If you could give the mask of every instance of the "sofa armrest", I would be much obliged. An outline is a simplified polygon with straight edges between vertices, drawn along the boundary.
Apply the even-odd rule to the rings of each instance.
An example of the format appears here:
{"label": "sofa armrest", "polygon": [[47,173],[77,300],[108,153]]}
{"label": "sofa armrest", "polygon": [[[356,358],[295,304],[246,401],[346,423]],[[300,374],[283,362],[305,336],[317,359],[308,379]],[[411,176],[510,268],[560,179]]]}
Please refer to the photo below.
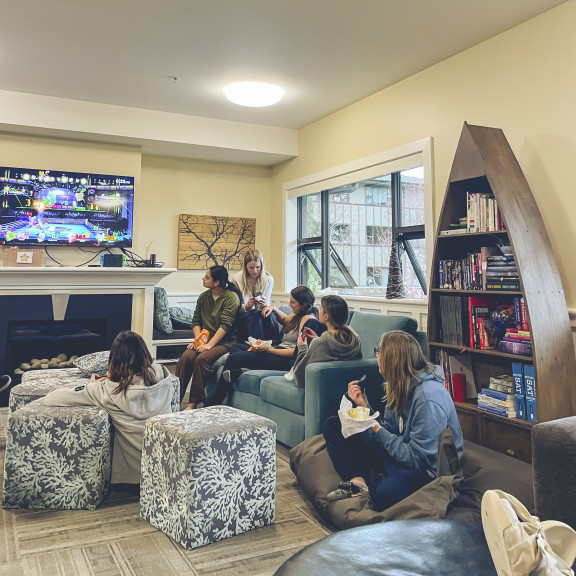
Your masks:
{"label": "sofa armrest", "polygon": [[383,395],[382,378],[379,372],[377,362],[375,358],[347,361],[334,361],[314,363],[310,364],[306,367],[305,380],[305,438],[322,433],[324,421],[330,416],[336,415],[339,409],[342,396],[346,393],[348,383],[366,374],[366,393],[372,407],[376,410],[381,410],[381,399]]}
{"label": "sofa armrest", "polygon": [[576,529],[576,486],[574,482],[573,473],[576,468],[576,416],[561,419],[538,424],[532,428],[532,446],[535,513],[542,520],[555,520],[564,522]]}

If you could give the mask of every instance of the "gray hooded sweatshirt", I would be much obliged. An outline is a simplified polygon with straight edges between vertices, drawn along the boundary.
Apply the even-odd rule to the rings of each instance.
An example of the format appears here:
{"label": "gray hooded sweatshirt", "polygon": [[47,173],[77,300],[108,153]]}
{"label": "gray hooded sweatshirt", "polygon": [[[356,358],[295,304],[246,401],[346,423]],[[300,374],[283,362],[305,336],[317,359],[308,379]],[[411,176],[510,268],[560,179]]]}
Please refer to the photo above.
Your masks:
{"label": "gray hooded sweatshirt", "polygon": [[151,386],[146,386],[140,376],[135,376],[132,383],[128,386],[125,393],[113,394],[113,390],[117,387],[117,383],[110,380],[90,381],[73,389],[67,388],[57,388],[36,402],[49,406],[95,406],[106,410],[109,414],[115,429],[112,469],[112,483],[129,483],[136,484],[140,482],[143,438],[146,419],[157,415],[171,413],[171,402],[174,390],[168,370],[163,365],[153,364],[157,382]]}
{"label": "gray hooded sweatshirt", "polygon": [[351,329],[353,336],[351,344],[344,344],[338,341],[327,331],[317,338],[313,339],[310,344],[304,343],[298,347],[298,355],[292,369],[294,380],[299,387],[305,387],[305,374],[306,366],[311,363],[362,358],[362,353],[360,340],[357,334]]}

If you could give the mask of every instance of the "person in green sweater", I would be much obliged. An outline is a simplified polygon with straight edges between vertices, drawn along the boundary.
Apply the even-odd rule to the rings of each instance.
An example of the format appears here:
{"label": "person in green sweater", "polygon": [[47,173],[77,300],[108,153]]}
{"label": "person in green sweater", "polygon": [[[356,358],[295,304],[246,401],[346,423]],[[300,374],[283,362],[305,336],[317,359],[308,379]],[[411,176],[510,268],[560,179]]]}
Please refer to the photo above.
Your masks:
{"label": "person in green sweater", "polygon": [[[236,335],[235,318],[240,307],[241,297],[238,289],[228,278],[228,271],[223,266],[215,265],[208,269],[203,279],[203,286],[208,289],[199,296],[193,316],[192,325],[195,340],[189,344],[177,363],[175,374],[180,380],[180,401],[182,401],[190,381],[190,391],[188,409],[194,409],[206,400],[205,387],[205,381],[211,367],[218,358],[229,352],[230,347],[236,342]],[[203,343],[196,341],[204,328],[209,334],[207,342]]]}

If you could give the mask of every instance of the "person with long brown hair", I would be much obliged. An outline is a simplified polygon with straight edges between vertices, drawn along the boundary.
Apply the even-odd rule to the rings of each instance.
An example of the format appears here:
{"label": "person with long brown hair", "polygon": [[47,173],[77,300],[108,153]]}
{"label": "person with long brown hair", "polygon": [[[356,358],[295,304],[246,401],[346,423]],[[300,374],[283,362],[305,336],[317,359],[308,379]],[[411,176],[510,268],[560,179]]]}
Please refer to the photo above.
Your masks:
{"label": "person with long brown hair", "polygon": [[155,363],[142,337],[133,331],[124,331],[119,333],[113,342],[110,351],[107,374],[103,378],[94,373],[88,382],[73,389],[67,388],[56,388],[37,402],[49,406],[96,406],[105,410],[109,413],[115,429],[112,468],[112,483],[140,484],[140,465],[145,422],[150,417],[171,412],[171,401],[175,391],[168,370],[162,365]]}
{"label": "person with long brown hair", "polygon": [[[427,361],[416,339],[404,331],[392,331],[382,336],[378,356],[379,370],[385,381],[385,396],[386,406],[383,418],[367,430],[344,439],[338,416],[328,418],[324,426],[324,435],[329,455],[342,481],[337,488],[326,497],[331,501],[369,493],[374,509],[384,510],[412,493],[436,477],[438,442],[441,432],[449,426],[459,457],[463,455],[463,436],[452,399],[443,384],[444,380],[441,369]],[[356,406],[369,407],[357,381],[348,383],[348,396]]]}
{"label": "person with long brown hair", "polygon": [[312,363],[339,360],[351,360],[357,358],[362,358],[362,352],[360,340],[355,331],[348,326],[349,310],[347,302],[341,297],[337,295],[327,295],[322,297],[319,309],[319,321],[328,329],[320,336],[313,330],[307,327],[300,334],[298,340],[298,354],[290,373],[286,375],[286,379],[293,379],[299,387],[305,387],[305,374],[306,366]]}

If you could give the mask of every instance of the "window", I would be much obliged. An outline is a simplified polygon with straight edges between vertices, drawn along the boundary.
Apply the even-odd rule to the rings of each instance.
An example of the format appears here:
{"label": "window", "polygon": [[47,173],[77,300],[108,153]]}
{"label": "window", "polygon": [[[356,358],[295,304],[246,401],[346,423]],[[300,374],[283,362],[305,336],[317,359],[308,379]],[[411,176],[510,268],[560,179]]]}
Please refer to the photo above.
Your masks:
{"label": "window", "polygon": [[338,289],[341,294],[371,295],[385,296],[388,279],[388,270],[392,248],[398,251],[406,296],[410,298],[424,298],[426,294],[425,268],[426,264],[425,241],[423,167],[417,168],[396,172],[346,186],[348,192],[344,194],[341,187],[299,197],[298,202],[298,217],[299,225],[298,248],[299,258],[298,283],[307,285],[315,292],[327,287]]}
{"label": "window", "polygon": [[432,140],[428,138],[316,173],[284,184],[285,204],[284,252],[285,289],[289,290],[297,284],[305,284],[316,292],[329,287],[338,293],[363,296],[385,296],[392,250],[396,250],[395,259],[400,265],[405,295],[409,298],[426,298],[427,263],[432,259],[432,242],[426,242],[426,234],[432,231]]}

